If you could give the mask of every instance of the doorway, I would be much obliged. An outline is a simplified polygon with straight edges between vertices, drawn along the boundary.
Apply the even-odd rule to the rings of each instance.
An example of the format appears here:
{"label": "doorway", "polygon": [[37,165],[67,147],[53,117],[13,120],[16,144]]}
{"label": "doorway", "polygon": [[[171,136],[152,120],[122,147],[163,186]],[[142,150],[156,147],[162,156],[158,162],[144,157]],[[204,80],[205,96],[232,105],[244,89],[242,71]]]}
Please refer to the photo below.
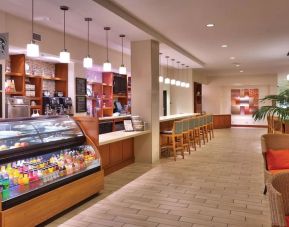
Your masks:
{"label": "doorway", "polygon": [[163,90],[163,116],[167,116],[167,90]]}

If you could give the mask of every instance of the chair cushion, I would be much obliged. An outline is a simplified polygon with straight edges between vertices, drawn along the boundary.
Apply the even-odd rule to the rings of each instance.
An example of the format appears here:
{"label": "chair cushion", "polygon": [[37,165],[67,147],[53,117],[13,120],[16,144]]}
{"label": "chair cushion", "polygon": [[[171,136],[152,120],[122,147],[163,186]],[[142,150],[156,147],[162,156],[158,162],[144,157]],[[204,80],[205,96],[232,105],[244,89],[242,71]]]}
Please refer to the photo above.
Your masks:
{"label": "chair cushion", "polygon": [[266,154],[267,166],[268,170],[276,170],[285,169],[289,169],[289,149],[279,150],[273,150],[269,149],[269,150]]}
{"label": "chair cushion", "polygon": [[286,172],[289,172],[289,169],[280,169],[278,170],[269,170],[270,173],[275,174]]}
{"label": "chair cushion", "polygon": [[289,216],[285,216],[285,219],[287,227],[289,227]]}
{"label": "chair cushion", "polygon": [[160,132],[162,134],[172,134],[172,131],[169,131],[165,130]]}

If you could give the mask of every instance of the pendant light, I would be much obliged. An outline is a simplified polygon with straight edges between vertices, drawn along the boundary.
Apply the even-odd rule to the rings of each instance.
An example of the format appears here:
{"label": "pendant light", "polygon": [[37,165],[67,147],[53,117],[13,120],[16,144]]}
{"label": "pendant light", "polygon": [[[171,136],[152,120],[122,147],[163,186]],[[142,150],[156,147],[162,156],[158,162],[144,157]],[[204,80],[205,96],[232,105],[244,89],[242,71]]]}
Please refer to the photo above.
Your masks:
{"label": "pendant light", "polygon": [[163,83],[164,81],[164,77],[162,76],[161,69],[162,68],[161,63],[161,57],[162,53],[159,53],[159,83]]}
{"label": "pendant light", "polygon": [[31,18],[32,26],[32,36],[31,43],[27,44],[27,56],[32,57],[39,57],[39,47],[35,42],[34,37],[33,39],[34,29],[34,0],[32,0],[32,20]]}
{"label": "pendant light", "polygon": [[107,56],[106,62],[103,63],[103,71],[106,72],[111,72],[112,69],[111,64],[109,61],[108,52],[108,30],[109,32],[111,28],[109,27],[104,27],[104,29],[106,32],[106,58]]}
{"label": "pendant light", "polygon": [[[182,81],[181,81],[181,87],[185,87],[186,86],[186,83]],[[184,66],[185,64],[182,64],[182,73],[181,73],[183,75],[184,74]],[[182,76],[183,77],[183,76]]]}
{"label": "pendant light", "polygon": [[[180,70],[179,67],[180,61],[177,61],[178,67],[177,74],[179,75],[177,76],[179,79],[180,74]],[[176,80],[176,86],[178,86],[178,88],[181,84],[180,80]]]}
{"label": "pendant light", "polygon": [[188,88],[190,87],[190,83],[188,82],[190,77],[189,68],[189,66],[185,66],[187,67],[187,73],[188,77],[187,75],[187,81],[185,87]]}
{"label": "pendant light", "polygon": [[175,59],[171,59],[172,63],[172,78],[170,82],[171,85],[175,85],[176,84],[176,80],[174,78],[175,74],[174,76],[174,63]]}
{"label": "pendant light", "polygon": [[83,67],[86,68],[92,68],[93,64],[93,60],[90,56],[90,44],[89,40],[90,42],[89,37],[90,33],[89,26],[89,22],[93,21],[92,20],[92,18],[87,18],[83,19],[87,22],[88,27],[87,42],[87,55],[83,60]]}
{"label": "pendant light", "polygon": [[119,68],[119,74],[126,75],[127,73],[126,67],[124,66],[123,59],[123,40],[125,36],[126,35],[122,34],[120,36],[122,43],[122,62],[120,67]]}
{"label": "pendant light", "polygon": [[169,56],[166,56],[167,62],[167,68],[166,66],[167,72],[167,76],[166,74],[167,78],[166,76],[164,83],[166,84],[170,84],[170,80],[168,70],[168,62]]}
{"label": "pendant light", "polygon": [[60,9],[63,11],[64,19],[64,47],[63,51],[60,52],[60,62],[63,63],[69,63],[70,61],[70,53],[67,51],[66,46],[66,16],[65,18],[66,14],[66,11],[68,11],[69,7],[65,6],[60,6]]}

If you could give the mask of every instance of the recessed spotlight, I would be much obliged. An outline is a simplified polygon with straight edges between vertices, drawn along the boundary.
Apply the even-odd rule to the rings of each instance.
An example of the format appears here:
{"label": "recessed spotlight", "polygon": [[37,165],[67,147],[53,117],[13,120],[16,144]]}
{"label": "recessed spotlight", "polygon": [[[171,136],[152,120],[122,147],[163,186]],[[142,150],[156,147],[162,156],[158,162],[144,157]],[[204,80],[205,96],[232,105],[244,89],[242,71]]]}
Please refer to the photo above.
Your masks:
{"label": "recessed spotlight", "polygon": [[236,67],[240,67],[240,63],[234,63],[232,64]]}
{"label": "recessed spotlight", "polygon": [[222,48],[227,48],[229,46],[226,44],[221,45]]}
{"label": "recessed spotlight", "polygon": [[234,60],[236,58],[232,56],[232,57],[229,58],[232,60]]}
{"label": "recessed spotlight", "polygon": [[243,73],[245,71],[241,70],[240,69],[240,73]]}
{"label": "recessed spotlight", "polygon": [[205,26],[210,28],[216,26],[212,23],[210,23]]}
{"label": "recessed spotlight", "polygon": [[50,18],[47,16],[37,16],[39,17],[35,17],[34,20],[37,21],[50,21]]}

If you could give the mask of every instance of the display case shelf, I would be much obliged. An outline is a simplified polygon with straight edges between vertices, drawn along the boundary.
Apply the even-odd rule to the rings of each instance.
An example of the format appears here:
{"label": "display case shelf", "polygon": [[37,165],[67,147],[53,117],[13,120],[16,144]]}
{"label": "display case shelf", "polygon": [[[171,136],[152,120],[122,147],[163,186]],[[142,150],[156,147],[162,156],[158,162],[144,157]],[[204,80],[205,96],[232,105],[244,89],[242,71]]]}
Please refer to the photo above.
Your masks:
{"label": "display case shelf", "polygon": [[17,77],[23,77],[23,74],[19,73],[18,73],[8,72],[10,73],[5,73],[5,76],[10,77],[12,76]]}
{"label": "display case shelf", "polygon": [[17,92],[5,92],[6,95],[21,95],[24,93],[20,91],[15,91]]}

